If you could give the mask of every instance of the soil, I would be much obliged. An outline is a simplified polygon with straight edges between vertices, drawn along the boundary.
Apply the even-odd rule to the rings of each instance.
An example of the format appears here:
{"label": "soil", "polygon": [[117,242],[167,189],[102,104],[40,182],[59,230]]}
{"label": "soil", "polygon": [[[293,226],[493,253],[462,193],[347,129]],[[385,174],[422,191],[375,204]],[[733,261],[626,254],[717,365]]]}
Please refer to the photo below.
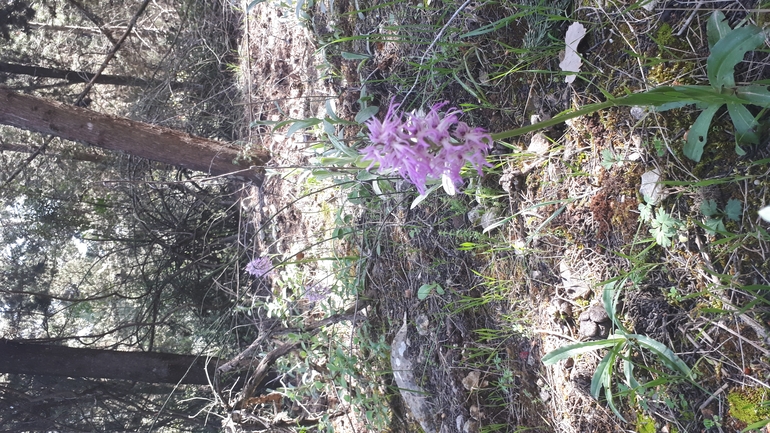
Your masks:
{"label": "soil", "polygon": [[[606,406],[589,395],[591,380],[600,357],[586,356],[545,369],[540,360],[543,355],[569,342],[597,336],[581,334],[581,324],[601,302],[601,293],[573,294],[560,266],[567,263],[574,278],[590,287],[614,277],[629,264],[615,252],[629,254],[638,229],[639,180],[643,170],[658,163],[641,147],[648,133],[635,127],[627,108],[616,108],[546,132],[563,146],[563,150],[521,161],[532,169],[505,164],[502,177],[485,176],[474,188],[504,189],[508,195],[490,202],[470,194],[449,198],[434,194],[420,206],[411,210],[399,183],[391,183],[398,193],[360,214],[359,224],[378,222],[374,244],[358,245],[356,253],[369,258],[367,273],[368,320],[391,342],[406,312],[413,359],[435,411],[434,420],[442,432],[476,433],[481,426],[498,425],[517,426],[532,432],[619,432],[628,429]],[[257,5],[247,17],[248,29],[241,55],[246,94],[245,115],[252,122],[323,117],[325,101],[331,100],[339,117],[352,119],[358,109],[362,77],[375,82],[367,89],[375,103],[385,104],[398,91],[376,78],[403,72],[407,60],[421,57],[401,44],[352,45],[350,51],[371,54],[373,60],[361,67],[339,56],[321,57],[316,37],[340,29],[345,34],[368,34],[380,28],[381,18],[370,12],[363,19],[341,18],[333,23],[324,2],[317,2],[306,28],[297,24],[290,11],[265,3]],[[273,155],[264,184],[249,191],[255,226],[264,228],[253,246],[255,253],[279,254],[286,259],[299,256],[332,227],[322,211],[324,204],[345,205],[344,196],[331,190],[305,197],[307,174],[298,167],[308,167],[315,138],[308,133],[287,137],[263,124],[248,131],[248,142],[266,147]],[[621,297],[618,304],[631,329],[690,355],[682,355],[687,365],[696,365],[699,357],[683,349],[682,333],[705,323],[690,313],[697,306],[691,301],[672,302],[666,295],[672,287],[691,292],[705,283],[689,272],[668,270],[663,267],[649,273],[648,285]],[[474,110],[469,119],[494,131],[506,129],[532,114],[547,116],[568,108],[576,96],[565,84],[540,77],[526,83],[498,85],[515,96],[511,104],[501,103],[503,95],[491,94],[491,105],[505,105],[506,110]],[[595,33],[587,41],[598,68],[612,70],[620,63],[634,69],[636,61],[620,52],[609,34]],[[515,216],[511,222],[488,235],[465,212],[477,205]],[[440,100],[441,95],[457,104],[472,102],[458,83],[439,88],[429,82],[419,95]],[[401,405],[395,400],[392,432],[421,431]],[[695,408],[710,396],[684,383],[676,389]],[[439,283],[446,293],[417,299],[421,285]],[[367,431],[365,423],[347,417],[337,431]],[[608,149],[622,156],[623,163],[603,167],[601,152]],[[649,409],[664,419],[678,419],[677,407],[665,406]],[[507,240],[511,248],[488,252],[491,234]],[[717,347],[732,338],[717,329],[715,339],[698,348]],[[703,387],[714,390],[721,386],[705,365]],[[486,5],[489,10],[475,12],[491,21],[505,12]],[[350,12],[352,5],[338,0],[331,5],[338,12]],[[510,332],[499,319],[522,324],[519,332]],[[488,56],[505,56],[500,48],[483,47]],[[616,79],[628,88],[636,86],[619,71]],[[520,28],[506,36],[517,41],[524,31]],[[477,248],[457,249],[459,242],[481,245]],[[677,425],[695,429],[698,423],[682,421]],[[466,382],[478,372],[478,382],[469,388]],[[718,167],[699,167],[715,175]],[[543,229],[543,221],[550,217],[550,227]],[[656,45],[647,39],[639,47]],[[526,141],[513,143],[525,150]],[[421,104],[412,94],[409,103]],[[534,203],[552,203],[532,209]],[[607,322],[596,319],[594,328]],[[476,29],[479,23],[462,23]],[[672,13],[665,18],[678,23]],[[510,152],[501,147],[492,153]]]}

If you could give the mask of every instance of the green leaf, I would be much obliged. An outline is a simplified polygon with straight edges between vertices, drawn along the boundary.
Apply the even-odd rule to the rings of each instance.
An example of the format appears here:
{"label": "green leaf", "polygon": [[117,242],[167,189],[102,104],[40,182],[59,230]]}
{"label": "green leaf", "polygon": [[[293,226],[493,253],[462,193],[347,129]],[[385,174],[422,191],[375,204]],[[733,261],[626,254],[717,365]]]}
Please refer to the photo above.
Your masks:
{"label": "green leaf", "polygon": [[623,365],[624,376],[629,387],[635,390],[641,386],[635,378],[633,372],[634,365],[632,361],[630,361],[631,353],[630,347],[626,347],[624,354]]}
{"label": "green leaf", "polygon": [[606,170],[610,170],[617,160],[616,155],[609,149],[603,149],[601,153],[602,157],[602,161],[600,163],[602,167]]}
{"label": "green leaf", "polygon": [[[649,222],[653,219],[653,206],[648,203],[639,203],[638,208],[640,214],[640,218],[642,221]],[[645,196],[645,200],[647,199]]]}
{"label": "green leaf", "polygon": [[[317,118],[307,118],[309,119],[294,120],[292,124],[288,129],[286,133],[287,138],[292,136],[292,135],[300,130],[304,129],[320,124],[324,120]],[[278,127],[278,125],[275,126]]]}
{"label": "green leaf", "polygon": [[[592,379],[591,390],[593,396],[594,389],[594,381],[599,375],[605,390],[605,397],[610,408],[617,417],[625,422],[625,420],[616,407],[614,402],[611,384],[612,371],[618,354],[622,346],[618,345],[609,352],[603,359],[597,367],[597,370]],[[598,393],[600,389],[596,389],[596,394],[594,397],[598,399]]]}
{"label": "green leaf", "polygon": [[725,214],[728,219],[735,221],[739,221],[742,213],[742,202],[736,199],[730,199],[727,203],[725,209]]}
{"label": "green leaf", "polygon": [[612,364],[614,364],[615,358],[615,351],[611,349],[603,358],[597,366],[596,370],[592,378],[590,388],[590,393],[597,401],[602,388],[611,386],[611,376]]}
{"label": "green leaf", "polygon": [[712,199],[707,199],[701,203],[700,208],[701,211],[704,216],[714,216],[717,212],[717,205],[716,200]]}
{"label": "green leaf", "polygon": [[459,36],[461,39],[470,37],[479,36],[495,31],[518,19],[531,13],[530,9],[524,9],[524,10],[515,14],[506,17],[492,23],[487,24],[469,32]]}
{"label": "green leaf", "polygon": [[710,50],[713,49],[714,45],[732,30],[728,23],[726,21],[724,14],[720,11],[715,11],[708,20],[707,25],[707,33],[709,46]]}
{"label": "green leaf", "polygon": [[558,361],[596,350],[613,346],[627,341],[624,335],[611,335],[604,340],[591,341],[576,343],[561,347],[546,354],[541,360],[544,365],[549,365],[557,363]]}
{"label": "green leaf", "polygon": [[716,88],[729,87],[735,87],[734,70],[736,65],[743,60],[745,54],[749,51],[754,50],[764,44],[765,35],[762,29],[753,25],[749,25],[731,31],[718,41],[713,47],[707,61],[707,73],[710,84]]}
{"label": "green leaf", "polygon": [[688,136],[685,144],[683,148],[684,155],[694,161],[699,162],[702,156],[704,147],[707,141],[708,131],[712,120],[716,112],[722,105],[715,104],[707,107],[698,117],[688,132]]}
{"label": "green leaf", "polygon": [[746,433],[755,431],[769,424],[770,424],[770,420],[762,420],[749,425],[740,432],[742,433]]}
{"label": "green leaf", "polygon": [[370,118],[376,114],[379,110],[379,106],[367,106],[357,113],[355,117],[355,121],[359,123],[363,123]]}
{"label": "green leaf", "polygon": [[429,296],[432,291],[437,285],[436,283],[433,283],[429,284],[423,284],[423,285],[419,287],[417,294],[418,299],[420,300],[424,300]]}
{"label": "green leaf", "polygon": [[617,302],[620,294],[620,290],[618,290],[616,281],[613,281],[604,285],[602,295],[602,302],[605,310],[615,326],[624,333],[628,331],[626,329],[618,318],[616,309],[617,307]]}
{"label": "green leaf", "polygon": [[708,234],[713,236],[718,233],[727,231],[721,218],[714,218],[708,217],[704,224],[706,230]]}
{"label": "green leaf", "polygon": [[628,334],[627,337],[629,341],[635,341],[641,346],[655,353],[664,363],[668,367],[684,376],[689,378],[691,374],[691,369],[670,349],[663,344],[647,336],[636,334]]}
{"label": "green leaf", "polygon": [[342,57],[347,60],[366,60],[371,58],[372,57],[368,55],[353,53],[344,51],[340,53]]}
{"label": "green leaf", "polygon": [[742,104],[727,103],[728,112],[735,127],[736,139],[738,143],[744,143],[759,144],[759,136],[757,132],[759,125],[753,114]]}
{"label": "green leaf", "polygon": [[767,85],[752,84],[748,86],[741,86],[736,88],[735,95],[740,98],[746,100],[752,104],[766,108],[770,108],[770,92]]}
{"label": "green leaf", "polygon": [[661,208],[658,208],[655,219],[650,222],[651,227],[650,232],[654,237],[656,242],[660,245],[666,247],[671,243],[671,239],[675,236],[677,230],[681,224],[680,221],[672,217]]}

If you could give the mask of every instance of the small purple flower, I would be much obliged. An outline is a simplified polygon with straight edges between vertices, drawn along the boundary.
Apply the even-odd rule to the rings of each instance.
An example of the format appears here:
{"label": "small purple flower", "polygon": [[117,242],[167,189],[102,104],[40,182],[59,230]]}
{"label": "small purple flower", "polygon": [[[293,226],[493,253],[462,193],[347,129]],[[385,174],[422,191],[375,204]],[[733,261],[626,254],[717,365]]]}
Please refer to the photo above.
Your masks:
{"label": "small purple flower", "polygon": [[271,273],[273,268],[272,263],[269,257],[264,256],[253,259],[246,265],[245,270],[250,274],[256,278],[267,276]]}
{"label": "small purple flower", "polygon": [[305,291],[304,298],[311,302],[316,302],[324,300],[328,296],[332,288],[324,286],[319,283],[307,286]]}
{"label": "small purple flower", "polygon": [[486,158],[493,141],[490,135],[482,128],[471,128],[464,122],[458,121],[462,111],[456,108],[451,108],[443,114],[439,112],[448,102],[436,103],[427,114],[407,113],[402,115],[395,110],[401,105],[392,100],[383,120],[373,118],[366,122],[368,128],[371,145],[361,149],[364,159],[372,161],[368,169],[378,164],[380,173],[395,172],[415,185],[421,194],[426,193],[426,181],[447,178],[455,185],[462,183],[460,171],[467,162],[481,175],[483,166],[490,166]]}

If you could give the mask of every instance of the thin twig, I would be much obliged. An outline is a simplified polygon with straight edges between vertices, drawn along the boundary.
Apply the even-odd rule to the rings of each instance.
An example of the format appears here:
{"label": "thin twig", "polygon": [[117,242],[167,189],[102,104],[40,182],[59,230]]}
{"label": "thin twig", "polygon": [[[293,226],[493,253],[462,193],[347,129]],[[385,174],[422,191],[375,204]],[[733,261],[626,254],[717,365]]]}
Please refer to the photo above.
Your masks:
{"label": "thin twig", "polygon": [[79,105],[90,91],[97,79],[106,68],[111,60],[120,48],[122,44],[130,34],[140,15],[142,15],[150,1],[151,0],[145,0],[134,15],[126,28],[125,32],[105,58],[99,69],[94,74],[90,81],[86,85],[84,89],[75,101],[75,105]]}

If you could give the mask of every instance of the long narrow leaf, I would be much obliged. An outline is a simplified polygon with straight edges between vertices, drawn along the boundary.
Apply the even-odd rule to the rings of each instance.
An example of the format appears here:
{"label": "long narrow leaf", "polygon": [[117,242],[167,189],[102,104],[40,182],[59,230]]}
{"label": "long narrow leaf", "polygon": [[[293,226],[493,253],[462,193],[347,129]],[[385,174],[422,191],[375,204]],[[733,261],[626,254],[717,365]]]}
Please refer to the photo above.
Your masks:
{"label": "long narrow leaf", "polygon": [[615,415],[624,422],[626,421],[614,404],[613,390],[611,384],[611,379],[616,359],[618,354],[623,346],[619,345],[615,347],[608,353],[609,357],[609,361],[606,366],[606,373],[604,386],[605,392],[605,396],[608,405]]}
{"label": "long narrow leaf", "polygon": [[744,143],[759,144],[759,136],[757,132],[759,124],[752,113],[743,105],[731,103],[727,105],[728,112],[735,128],[736,138],[738,143]]}
{"label": "long narrow leaf", "polygon": [[618,319],[616,313],[616,306],[619,293],[616,282],[611,282],[604,285],[602,295],[602,302],[605,310],[615,326],[625,332],[628,332]]}
{"label": "long narrow leaf", "polygon": [[292,135],[300,130],[304,129],[320,124],[324,120],[317,118],[307,118],[309,119],[294,120],[293,123],[288,129],[286,133],[287,138],[292,136]]}
{"label": "long narrow leaf", "polygon": [[640,387],[640,385],[633,375],[634,363],[630,360],[631,352],[631,348],[627,346],[624,354],[623,365],[624,374],[627,384],[631,389],[636,390]]}
{"label": "long narrow leaf", "polygon": [[688,136],[685,144],[683,150],[684,155],[694,161],[699,162],[702,156],[704,147],[707,141],[708,131],[712,120],[716,112],[722,105],[715,104],[707,107],[698,117],[688,132]]}
{"label": "long narrow leaf", "polygon": [[590,393],[597,401],[602,388],[611,386],[611,366],[614,362],[615,358],[615,351],[611,350],[605,355],[597,366],[596,370],[592,378],[590,388]]}
{"label": "long narrow leaf", "polygon": [[726,21],[724,14],[720,11],[715,11],[709,18],[707,24],[707,33],[709,48],[712,49],[716,43],[727,35],[732,29]]}
{"label": "long narrow leaf", "polygon": [[551,365],[561,360],[592,351],[613,346],[626,340],[625,336],[617,335],[612,335],[604,340],[590,341],[571,344],[554,350],[546,354],[541,360],[544,365]]}
{"label": "long narrow leaf", "polygon": [[736,88],[736,96],[749,102],[754,105],[760,106],[766,108],[770,108],[770,92],[767,85],[752,84],[748,86],[740,86]]}
{"label": "long narrow leaf", "polygon": [[736,29],[730,32],[717,42],[713,47],[707,61],[707,73],[710,84],[718,89],[724,87],[735,87],[734,70],[736,65],[742,61],[747,52],[758,48],[764,43],[765,37],[764,31],[760,28],[752,25],[749,25]]}
{"label": "long narrow leaf", "polygon": [[663,344],[647,336],[636,334],[628,334],[627,336],[628,340],[637,342],[641,346],[650,350],[659,356],[664,363],[670,368],[688,378],[691,376],[691,369],[670,349]]}

